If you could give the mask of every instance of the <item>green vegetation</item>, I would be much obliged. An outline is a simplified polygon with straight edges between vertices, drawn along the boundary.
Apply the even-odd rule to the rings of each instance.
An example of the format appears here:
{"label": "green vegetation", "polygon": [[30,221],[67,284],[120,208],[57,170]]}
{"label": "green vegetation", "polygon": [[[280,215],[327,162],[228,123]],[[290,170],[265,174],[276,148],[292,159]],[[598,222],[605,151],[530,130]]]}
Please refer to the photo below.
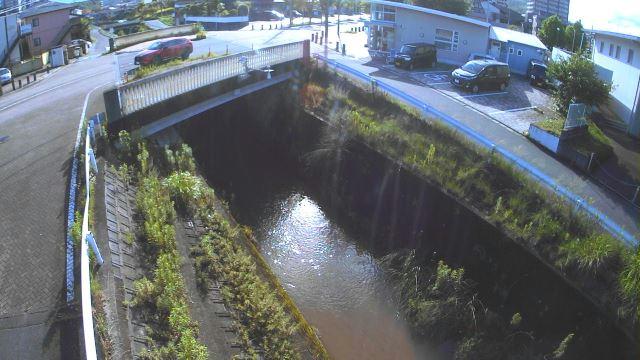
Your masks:
{"label": "green vegetation", "polygon": [[[594,152],[600,161],[607,159],[613,154],[613,149],[609,140],[595,123],[591,121],[588,121],[588,129],[587,133],[567,140],[568,145],[577,151],[587,156]],[[564,120],[559,118],[545,120],[535,123],[535,126],[555,135],[560,136],[564,127]]]}
{"label": "green vegetation", "polygon": [[560,136],[564,127],[564,119],[560,118],[551,118],[553,119],[548,119],[535,123],[537,127],[557,136]]}
{"label": "green vegetation", "polygon": [[133,142],[127,132],[120,132],[121,158],[130,160],[136,152],[138,189],[136,201],[137,210],[143,218],[140,242],[146,256],[146,260],[154,270],[151,279],[145,277],[134,282],[135,292],[131,305],[139,308],[150,330],[151,349],[139,355],[144,359],[205,359],[209,357],[206,347],[197,340],[198,332],[198,324],[190,319],[185,286],[180,270],[181,260],[177,250],[174,227],[175,211],[168,190],[151,167],[148,151],[143,143]]}
{"label": "green vegetation", "polygon": [[111,359],[113,355],[113,343],[109,335],[108,330],[106,316],[104,309],[104,294],[98,281],[91,273],[90,290],[92,301],[94,322],[96,331],[97,329],[98,339],[103,354],[103,358],[107,360]]}
{"label": "green vegetation", "polygon": [[611,84],[600,80],[595,70],[594,64],[587,58],[580,54],[573,54],[569,59],[551,62],[548,67],[547,76],[553,79],[557,79],[560,83],[553,91],[553,100],[558,111],[562,116],[566,116],[570,103],[583,103],[589,106],[599,106],[604,104],[608,101],[611,88]]}
{"label": "green vegetation", "polygon": [[159,16],[158,19],[160,21],[164,24],[168,26],[174,26],[174,19],[172,15],[161,15],[163,16]]}
{"label": "green vegetation", "polygon": [[[177,205],[182,211],[194,214],[203,221],[206,231],[198,247],[191,250],[195,258],[196,278],[200,287],[205,290],[214,278],[222,283],[222,293],[224,300],[236,313],[239,326],[237,330],[245,352],[251,357],[257,357],[256,347],[261,350],[267,359],[294,359],[302,357],[294,344],[295,335],[301,329],[306,337],[312,344],[314,353],[320,358],[327,358],[326,352],[312,329],[306,321],[248,238],[252,233],[248,227],[235,228],[218,212],[213,192],[202,179],[195,174],[196,169],[189,146],[184,145],[176,151],[165,148],[166,161],[169,168],[173,170],[163,183]],[[287,312],[293,314],[294,320]],[[267,279],[260,276],[261,272]]]}
{"label": "green vegetation", "polygon": [[154,74],[159,73],[172,68],[192,62],[211,59],[218,57],[215,53],[209,53],[200,56],[194,57],[190,57],[186,59],[174,59],[164,63],[147,65],[138,67],[135,72],[134,75],[128,78],[128,81],[132,81],[140,79]]}
{"label": "green vegetation", "polygon": [[[489,220],[497,224],[513,238],[544,257],[548,263],[576,273],[580,268],[588,268],[597,273],[607,271],[616,274],[634,273],[629,249],[623,246],[613,246],[619,242],[573,208],[501,159],[467,141],[450,129],[430,119],[425,119],[413,109],[398,104],[379,94],[370,94],[321,70],[311,72],[309,81],[301,90],[301,101],[305,107],[328,120],[333,129],[327,138],[338,148],[346,143],[346,139],[353,137],[366,143],[437,185],[461,201],[477,209]],[[632,294],[640,292],[640,281],[630,281],[618,284],[618,292],[623,295],[623,302],[634,308],[638,307],[638,297]]]}
{"label": "green vegetation", "polygon": [[[459,360],[466,359],[536,359],[543,358],[543,354],[536,354],[537,342],[531,333],[521,329],[523,320],[520,313],[515,313],[508,322],[497,314],[484,306],[479,299],[475,284],[465,278],[464,269],[453,269],[442,261],[435,263],[425,263],[417,258],[414,250],[407,253],[396,253],[388,255],[383,259],[383,265],[387,268],[397,286],[396,291],[401,303],[402,312],[410,325],[419,336],[424,336],[438,344],[449,341],[456,345],[454,358]],[[570,344],[563,341],[562,354],[555,359],[560,359]]]}

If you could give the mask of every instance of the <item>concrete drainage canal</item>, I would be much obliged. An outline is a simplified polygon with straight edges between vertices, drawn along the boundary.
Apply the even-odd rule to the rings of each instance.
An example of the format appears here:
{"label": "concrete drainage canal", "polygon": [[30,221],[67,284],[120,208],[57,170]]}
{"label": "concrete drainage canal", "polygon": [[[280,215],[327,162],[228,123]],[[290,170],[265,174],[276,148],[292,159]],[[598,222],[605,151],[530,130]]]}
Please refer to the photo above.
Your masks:
{"label": "concrete drainage canal", "polygon": [[[260,251],[309,322],[315,327],[330,355],[337,359],[446,359],[511,358],[515,354],[527,358],[621,359],[635,356],[634,345],[587,301],[539,261],[470,211],[453,202],[432,185],[408,174],[392,161],[363,145],[351,141],[337,149],[326,138],[334,136],[324,123],[303,110],[289,96],[289,84],[242,98],[183,123],[178,130],[183,140],[193,148],[199,167],[218,195],[227,201],[231,211],[238,221],[251,227]],[[407,286],[403,276],[419,287],[418,282],[433,279],[431,290],[447,275],[455,281],[449,297],[437,294],[431,323],[416,318],[411,286]],[[420,213],[409,213],[403,202],[423,202]],[[471,312],[469,317],[440,314],[461,309]],[[463,308],[457,308],[456,297],[468,301]],[[478,357],[477,354],[500,354],[496,357]]]}

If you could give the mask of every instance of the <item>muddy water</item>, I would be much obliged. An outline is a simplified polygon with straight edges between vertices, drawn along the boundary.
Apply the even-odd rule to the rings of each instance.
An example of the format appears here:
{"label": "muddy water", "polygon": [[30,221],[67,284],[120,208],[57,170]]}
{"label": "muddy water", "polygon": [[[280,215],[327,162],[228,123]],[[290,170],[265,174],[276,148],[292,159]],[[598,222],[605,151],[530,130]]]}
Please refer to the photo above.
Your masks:
{"label": "muddy water", "polygon": [[[277,183],[246,181],[235,179],[222,188],[232,199],[231,208],[241,222],[252,227],[262,253],[307,319],[318,331],[330,354],[337,359],[436,359],[441,358],[428,345],[412,338],[406,323],[398,318],[399,308],[391,299],[390,285],[376,258],[366,249],[359,246],[358,235],[349,233],[327,215],[320,204],[301,185],[291,178],[277,176]],[[274,179],[274,177],[263,174],[256,174],[245,179]]]}
{"label": "muddy water", "polygon": [[222,161],[219,157],[216,162],[205,166],[207,178],[224,198],[228,199],[233,213],[240,222],[251,227],[260,245],[260,250],[269,264],[309,322],[317,329],[329,353],[336,359],[438,359],[442,357],[427,344],[412,337],[406,323],[398,318],[399,308],[391,299],[391,286],[373,254],[362,246],[364,239],[358,234],[348,231],[329,215],[295,175],[286,173],[286,169],[276,169],[255,163],[246,158],[241,161]]}

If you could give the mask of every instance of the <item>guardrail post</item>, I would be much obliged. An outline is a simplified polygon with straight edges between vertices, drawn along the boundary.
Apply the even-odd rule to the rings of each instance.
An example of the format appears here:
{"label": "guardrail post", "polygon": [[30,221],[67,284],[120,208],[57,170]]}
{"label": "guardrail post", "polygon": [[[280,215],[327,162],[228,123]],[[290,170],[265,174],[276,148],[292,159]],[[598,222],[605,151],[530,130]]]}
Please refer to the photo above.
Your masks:
{"label": "guardrail post", "polygon": [[100,252],[93,235],[91,232],[88,232],[86,238],[87,243],[91,246],[93,252],[96,258],[96,261],[99,266],[102,266],[104,262]]}
{"label": "guardrail post", "polygon": [[95,174],[96,173],[97,175],[98,171],[98,168],[96,158],[94,152],[92,148],[89,148],[88,153],[89,158],[91,167]]}

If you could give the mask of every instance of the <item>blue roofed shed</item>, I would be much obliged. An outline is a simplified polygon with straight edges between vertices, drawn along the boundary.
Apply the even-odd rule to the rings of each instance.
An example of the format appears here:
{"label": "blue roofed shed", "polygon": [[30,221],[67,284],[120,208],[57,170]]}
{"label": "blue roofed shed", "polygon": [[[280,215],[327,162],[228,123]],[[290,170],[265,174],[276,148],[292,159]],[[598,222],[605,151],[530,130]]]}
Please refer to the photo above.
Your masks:
{"label": "blue roofed shed", "polygon": [[546,61],[548,49],[536,36],[529,34],[498,27],[492,26],[490,30],[490,54],[501,61],[509,64],[511,72],[522,75],[526,74],[527,68],[530,60],[535,59],[541,61]]}

